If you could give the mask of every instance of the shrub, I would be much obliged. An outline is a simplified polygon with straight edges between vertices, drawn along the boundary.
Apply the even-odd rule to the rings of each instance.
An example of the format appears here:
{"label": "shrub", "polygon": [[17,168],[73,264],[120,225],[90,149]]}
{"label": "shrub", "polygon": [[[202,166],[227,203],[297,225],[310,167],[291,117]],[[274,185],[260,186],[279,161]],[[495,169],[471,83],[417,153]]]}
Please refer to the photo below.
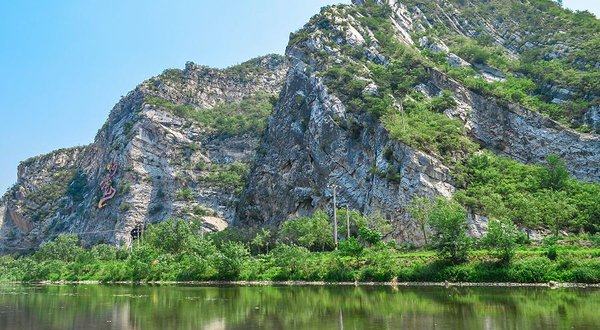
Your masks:
{"label": "shrub", "polygon": [[494,250],[497,255],[500,256],[501,260],[507,263],[513,258],[517,244],[518,239],[519,241],[521,235],[516,226],[512,222],[505,220],[500,221],[496,220],[491,220],[488,224],[488,232],[481,242],[490,249]]}
{"label": "shrub", "polygon": [[552,260],[556,260],[558,256],[558,249],[556,245],[554,244],[550,244],[546,249],[544,253],[544,254],[548,259]]}
{"label": "shrub", "polygon": [[362,255],[364,248],[364,246],[360,243],[358,239],[351,237],[340,242],[339,247],[339,251],[340,255],[345,256],[349,256],[353,257],[358,258]]}
{"label": "shrub", "polygon": [[535,283],[546,282],[553,279],[550,271],[552,267],[551,261],[547,258],[535,257],[521,260],[514,263],[508,270],[508,276],[511,282],[526,283]]}
{"label": "shrub", "polygon": [[242,243],[236,242],[227,242],[222,245],[219,253],[214,256],[214,264],[217,271],[217,278],[225,280],[233,280],[239,275],[246,260],[250,255],[249,251]]}
{"label": "shrub", "polygon": [[295,279],[300,279],[305,273],[305,268],[307,265],[307,259],[309,258],[310,254],[309,250],[303,247],[283,244],[279,244],[276,248],[271,251],[271,255],[279,271],[275,278],[280,280]]}
{"label": "shrub", "polygon": [[453,263],[465,261],[472,244],[472,240],[466,234],[466,211],[457,203],[453,201],[449,201],[439,196],[436,200],[430,215],[429,223],[434,233],[432,240],[434,247],[441,256],[448,256]]}
{"label": "shrub", "polygon": [[128,212],[126,211],[130,210],[131,206],[129,203],[123,202],[122,202],[119,207],[119,211],[122,212]]}
{"label": "shrub", "polygon": [[181,189],[176,192],[176,199],[182,201],[191,201],[194,199],[194,195],[191,189],[186,187],[186,188]]}

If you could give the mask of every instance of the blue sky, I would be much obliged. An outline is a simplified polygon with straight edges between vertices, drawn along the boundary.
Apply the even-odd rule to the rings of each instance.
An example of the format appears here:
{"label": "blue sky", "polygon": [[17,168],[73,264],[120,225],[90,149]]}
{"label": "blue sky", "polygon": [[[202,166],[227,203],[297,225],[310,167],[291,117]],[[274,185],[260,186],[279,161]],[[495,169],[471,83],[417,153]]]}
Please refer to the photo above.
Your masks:
{"label": "blue sky", "polygon": [[[226,67],[260,55],[284,52],[290,32],[297,30],[324,5],[351,1],[313,0],[284,1],[280,0],[162,1],[146,0],[32,1],[4,0],[0,3],[0,75],[0,194],[16,181],[16,167],[21,160],[60,148],[88,144],[105,121],[111,108],[124,95],[142,81],[161,72],[167,68],[182,68],[186,61],[217,67]],[[600,12],[599,1],[564,0],[565,6],[575,9],[588,9],[598,16]]]}

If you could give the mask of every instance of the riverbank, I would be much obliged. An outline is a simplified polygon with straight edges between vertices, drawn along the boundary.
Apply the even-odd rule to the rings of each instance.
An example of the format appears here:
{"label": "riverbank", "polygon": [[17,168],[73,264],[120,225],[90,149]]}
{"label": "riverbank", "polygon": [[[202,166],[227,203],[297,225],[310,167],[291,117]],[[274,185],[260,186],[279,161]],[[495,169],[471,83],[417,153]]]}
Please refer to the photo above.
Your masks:
{"label": "riverbank", "polygon": [[403,287],[545,287],[554,289],[557,288],[600,288],[600,283],[593,284],[585,283],[562,283],[558,282],[538,283],[517,283],[495,282],[484,282],[480,283],[474,282],[396,282],[392,281],[388,282],[336,282],[312,281],[112,281],[108,282],[98,281],[50,281],[32,282],[10,281],[0,281],[0,285],[5,284],[66,285],[110,285],[114,284],[121,285],[181,285],[204,286],[227,286],[231,285],[238,286],[380,286]]}
{"label": "riverbank", "polygon": [[42,259],[31,256],[14,259],[7,257],[0,258],[0,281],[8,282],[51,283],[153,283],[272,285],[393,285],[401,286],[416,285],[488,286],[547,285],[554,283],[577,286],[581,283],[600,285],[600,252],[596,249],[559,249],[554,259],[548,258],[543,250],[519,250],[510,263],[500,261],[492,254],[484,250],[474,252],[465,263],[455,264],[442,259],[428,251],[407,252],[384,248],[366,249],[361,256],[345,256],[338,252],[310,252],[292,246],[255,256],[218,253],[207,255],[183,254],[179,255],[163,254],[156,255],[143,248],[130,251],[116,251],[115,255],[95,255],[89,251],[72,260]]}
{"label": "riverbank", "polygon": [[[141,244],[136,244],[130,249],[122,249],[109,245],[97,245],[91,248],[82,248],[75,237],[62,236],[30,255],[0,257],[0,281],[17,281],[26,283],[95,281],[99,283],[139,282],[150,283],[224,283],[314,283],[319,284],[332,283],[348,285],[376,283],[386,285],[393,283],[491,283],[577,283],[600,284],[600,248],[573,239],[571,244],[553,242],[544,246],[520,244],[516,246],[509,260],[503,259],[503,254],[480,248],[471,250],[463,260],[456,261],[439,252],[381,242],[365,247],[355,239],[343,242],[338,251],[312,251],[304,247],[279,243],[272,249],[254,253],[242,242],[217,236],[202,239],[190,234],[189,241],[178,239],[181,235],[171,235],[167,232]],[[168,241],[177,242],[178,249],[168,249],[163,246]]]}

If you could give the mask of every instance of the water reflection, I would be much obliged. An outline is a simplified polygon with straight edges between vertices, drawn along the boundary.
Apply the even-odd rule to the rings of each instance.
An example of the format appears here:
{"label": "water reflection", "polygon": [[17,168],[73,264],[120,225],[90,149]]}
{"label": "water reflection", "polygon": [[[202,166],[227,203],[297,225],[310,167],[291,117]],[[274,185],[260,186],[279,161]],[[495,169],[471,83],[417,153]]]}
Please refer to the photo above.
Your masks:
{"label": "water reflection", "polygon": [[244,287],[236,286],[214,287],[177,286],[89,285],[37,286],[2,285],[0,289],[0,329],[14,330],[31,329],[121,329],[135,330],[161,329],[203,329],[207,330],[236,329],[474,329],[597,329],[600,322],[600,290],[594,289],[484,288],[401,287],[396,289],[389,287]]}

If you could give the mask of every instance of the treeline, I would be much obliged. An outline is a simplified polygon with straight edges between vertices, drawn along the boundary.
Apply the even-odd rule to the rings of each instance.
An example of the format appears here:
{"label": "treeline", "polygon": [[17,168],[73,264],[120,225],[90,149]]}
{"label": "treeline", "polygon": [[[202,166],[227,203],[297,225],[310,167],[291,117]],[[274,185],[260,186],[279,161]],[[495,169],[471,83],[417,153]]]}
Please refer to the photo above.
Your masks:
{"label": "treeline", "polygon": [[[259,228],[248,230],[230,228],[221,232],[201,235],[199,220],[171,219],[155,225],[150,225],[139,240],[134,241],[130,249],[103,244],[88,248],[81,247],[79,239],[72,235],[63,235],[44,245],[34,254],[23,256],[5,256],[0,259],[1,280],[30,282],[65,280],[69,281],[96,280],[105,282],[118,281],[159,281],[244,280],[282,281],[288,280],[323,281],[380,281],[544,282],[550,281],[600,283],[600,235],[569,237],[566,245],[557,238],[546,239],[542,246],[527,246],[528,240],[510,221],[491,221],[488,235],[477,242],[466,235],[466,210],[455,201],[437,199],[430,209],[423,208],[427,214],[427,224],[431,229],[426,248],[417,249],[409,245],[399,246],[392,241],[384,242],[382,237],[392,229],[381,217],[364,217],[355,211],[338,210],[340,244],[336,251],[334,244],[332,221],[323,211],[317,211],[311,218],[300,218],[286,222],[279,228]],[[418,213],[419,205],[414,203],[412,212]],[[344,223],[349,218],[350,230]]]}
{"label": "treeline", "polygon": [[574,233],[596,233],[600,231],[600,184],[593,182],[583,182],[571,177],[564,161],[555,154],[547,157],[545,166],[521,164],[509,158],[494,155],[485,151],[474,155],[458,164],[455,176],[458,185],[465,189],[458,190],[454,197],[458,202],[467,207],[475,213],[498,219],[505,219],[527,229],[548,229],[556,236],[562,231]]}

